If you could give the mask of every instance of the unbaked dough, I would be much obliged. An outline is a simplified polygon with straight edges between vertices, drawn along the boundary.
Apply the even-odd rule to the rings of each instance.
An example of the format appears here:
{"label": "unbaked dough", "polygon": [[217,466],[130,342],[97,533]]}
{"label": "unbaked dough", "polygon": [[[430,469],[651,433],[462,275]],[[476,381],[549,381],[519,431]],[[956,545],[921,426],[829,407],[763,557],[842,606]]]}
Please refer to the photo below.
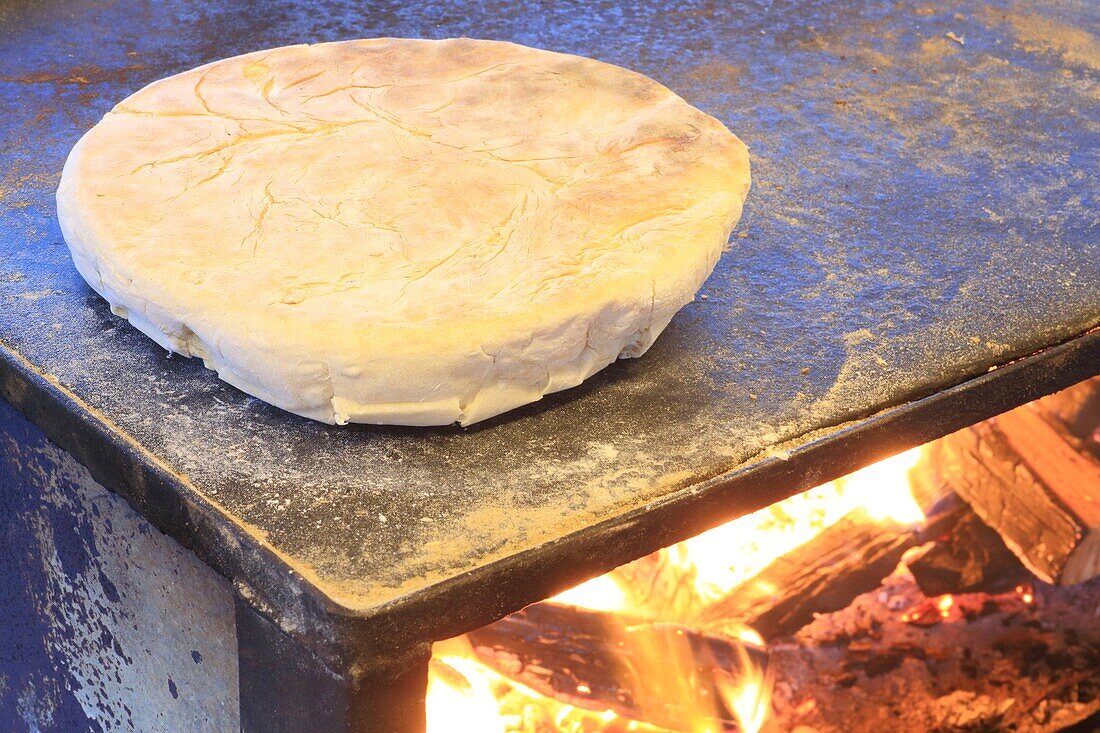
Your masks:
{"label": "unbaked dough", "polygon": [[617,358],[640,356],[711,273],[740,214],[749,185],[748,149],[720,123],[645,76],[597,61],[498,41],[376,39],[278,48],[219,61],[151,84],[120,103],[76,144],[66,163],[57,196],[59,221],[78,271],[118,314],[173,353],[199,357],[225,381],[275,406],[319,421],[420,425],[471,424],[577,384]]}

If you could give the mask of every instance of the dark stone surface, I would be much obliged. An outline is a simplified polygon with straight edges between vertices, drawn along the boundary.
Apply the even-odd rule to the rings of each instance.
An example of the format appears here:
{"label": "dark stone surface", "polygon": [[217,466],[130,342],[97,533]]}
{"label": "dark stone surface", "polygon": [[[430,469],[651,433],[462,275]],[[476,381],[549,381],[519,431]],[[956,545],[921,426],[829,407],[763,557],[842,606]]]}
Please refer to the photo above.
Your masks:
{"label": "dark stone surface", "polygon": [[[375,634],[400,644],[476,626],[566,584],[819,480],[1100,369],[1091,336],[1037,366],[1002,370],[978,381],[984,401],[922,402],[896,419],[866,422],[866,417],[965,382],[999,365],[1079,336],[1100,322],[1100,249],[1097,218],[1098,92],[1100,6],[1090,2],[944,5],[874,0],[840,4],[817,1],[622,3],[469,2],[428,4],[169,2],[8,2],[0,10],[0,177],[0,391],[156,522],[237,582],[244,595],[293,631],[314,632],[340,645],[327,617],[370,617]],[[648,74],[723,121],[752,148],[755,185],[731,246],[696,302],[685,308],[645,358],[615,364],[580,387],[468,430],[329,427],[279,412],[221,383],[198,362],[171,357],[109,311],[73,270],[56,223],[53,194],[67,150],[113,104],[150,81],[220,57],[282,44],[382,35],[495,38],[597,57]],[[759,452],[815,432],[816,442],[783,467]]]}
{"label": "dark stone surface", "polygon": [[422,644],[419,653],[373,675],[362,675],[353,680],[331,672],[308,648],[298,644],[244,602],[238,601],[236,611],[240,671],[241,733],[423,733],[425,726],[425,705],[430,647]]}

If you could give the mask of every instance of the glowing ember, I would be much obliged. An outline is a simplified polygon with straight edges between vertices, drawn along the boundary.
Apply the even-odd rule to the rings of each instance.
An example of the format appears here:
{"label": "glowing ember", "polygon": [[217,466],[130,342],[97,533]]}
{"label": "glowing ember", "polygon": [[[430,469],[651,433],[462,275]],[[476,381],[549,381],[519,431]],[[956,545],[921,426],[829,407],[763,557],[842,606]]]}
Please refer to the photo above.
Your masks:
{"label": "glowing ember", "polygon": [[1024,604],[1031,605],[1035,600],[1033,589],[1029,586],[1023,585],[1017,585],[1014,589],[1014,591],[1020,598]]}
{"label": "glowing ember", "polygon": [[795,712],[798,717],[804,717],[813,712],[816,708],[816,701],[812,699],[807,699],[797,707]]}
{"label": "glowing ember", "polygon": [[[658,619],[656,612],[632,594],[628,568],[644,566],[633,564],[570,589],[551,599],[558,603],[670,625],[671,632],[638,651],[634,674],[642,675],[661,701],[683,704],[685,700],[703,700],[679,729],[691,733],[723,733],[722,719],[732,715],[743,733],[756,733],[764,726],[770,709],[772,681],[767,669],[765,641],[753,629],[732,625],[722,631],[729,636],[738,657],[736,672],[702,665],[685,634],[672,624],[690,624],[696,613],[737,586],[751,580],[776,559],[792,551],[855,510],[862,509],[875,520],[911,524],[924,519],[910,492],[907,473],[919,458],[919,448],[884,460],[846,477],[795,496],[662,550],[640,562],[672,570],[673,591],[689,590],[685,603],[668,607]],[[428,732],[473,731],[484,733],[536,730],[563,733],[630,731],[657,733],[663,729],[598,708],[598,695],[586,684],[578,684],[569,703],[548,698],[481,664],[463,638],[435,646],[428,693]],[[953,596],[942,596],[931,611],[946,619],[954,604]],[[1016,592],[1026,604],[1033,600],[1030,590],[1021,586]],[[902,615],[902,621],[917,622],[920,611]],[[620,643],[636,642],[629,629]],[[713,690],[714,695],[698,694],[700,690]],[[594,710],[577,707],[591,704]]]}

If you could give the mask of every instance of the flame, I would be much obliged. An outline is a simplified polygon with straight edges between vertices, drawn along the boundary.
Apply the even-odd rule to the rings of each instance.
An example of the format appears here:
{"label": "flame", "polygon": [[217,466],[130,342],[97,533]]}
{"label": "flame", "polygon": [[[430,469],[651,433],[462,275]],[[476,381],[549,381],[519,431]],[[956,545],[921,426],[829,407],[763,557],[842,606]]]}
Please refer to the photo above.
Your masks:
{"label": "flame", "polygon": [[[626,576],[617,571],[587,581],[550,599],[555,602],[667,625],[690,623],[695,612],[758,575],[771,562],[795,549],[853,511],[862,508],[873,520],[909,525],[925,519],[909,490],[908,472],[919,459],[920,449],[914,449],[873,464],[842,479],[817,487],[662,550],[647,560],[658,560],[673,572],[676,588],[685,585],[692,593],[687,608],[674,610],[682,617],[661,617],[632,592]],[[589,710],[578,706],[593,692],[579,683],[573,705],[547,698],[478,662],[468,642],[465,649],[437,644],[428,691],[428,733],[463,731],[490,733],[537,729],[524,722],[532,705],[544,716],[538,730],[572,733],[582,731],[661,731],[651,724],[623,718],[611,710]],[[772,680],[766,661],[766,643],[755,630],[731,624],[724,632],[730,636],[739,661],[735,671],[701,665],[682,631],[661,635],[659,639],[627,633],[618,643],[635,643],[641,637],[649,639],[637,655],[638,673],[662,701],[683,706],[685,701],[702,700],[679,729],[688,733],[720,733],[725,730],[719,720],[731,714],[743,733],[757,733],[765,724],[770,708]],[[938,600],[937,610],[945,619],[955,603],[951,595]],[[511,708],[516,693],[527,703],[518,714]],[[1016,591],[1029,604],[1034,596],[1023,586]],[[699,694],[703,689],[713,689],[713,695]]]}
{"label": "flame", "polygon": [[476,661],[463,656],[449,656],[433,657],[430,669],[426,700],[427,733],[453,733],[457,731],[466,731],[482,733],[506,733],[505,723],[500,714],[499,704],[491,689],[489,677],[481,671],[485,668]]}
{"label": "flame", "polygon": [[[465,636],[435,644],[429,675],[427,702],[427,733],[510,733],[523,730],[556,731],[563,733],[620,733],[627,730],[645,733],[673,733],[667,729],[621,716],[612,710],[591,710],[554,700],[504,676],[476,659]],[[627,628],[620,644],[636,645],[637,635],[646,636],[644,629],[659,628],[671,632],[656,635],[647,643],[635,647],[640,671],[649,671],[644,684],[657,704],[679,704],[693,700],[701,703],[695,707],[684,706],[689,712],[684,724],[675,728],[676,733],[727,733],[728,729],[721,721],[732,715],[742,733],[756,733],[765,721],[770,707],[772,679],[762,660],[766,660],[766,649],[760,635],[747,627],[730,633],[744,644],[733,648],[738,658],[736,673],[711,666],[712,659],[697,657],[685,632],[670,623]],[[545,726],[525,727],[531,709],[537,709]],[[518,693],[527,704],[518,712],[505,695]],[[593,691],[581,683],[575,689],[583,696]],[[713,686],[714,696],[699,692]]]}
{"label": "flame", "polygon": [[624,613],[629,611],[628,595],[619,585],[614,578],[609,575],[603,575],[592,579],[556,595],[551,600],[555,602],[596,611]]}
{"label": "flame", "polygon": [[693,569],[696,590],[703,601],[717,599],[756,575],[773,561],[797,548],[854,510],[863,507],[875,520],[890,520],[906,525],[923,522],[924,514],[913,498],[907,476],[920,457],[920,449],[916,448],[878,462],[836,481],[812,489],[732,521],[666,549],[671,561],[681,567]]}
{"label": "flame", "polygon": [[[715,674],[715,682],[716,688],[726,707],[734,716],[742,733],[757,733],[763,726],[770,710],[771,696],[773,679],[770,669],[753,661],[744,647],[737,647],[740,661],[740,675],[736,678],[724,671]],[[736,635],[745,644],[765,649],[766,645],[759,633],[748,627],[742,627]]]}
{"label": "flame", "polygon": [[921,448],[915,448],[866,467],[838,481],[843,487],[843,494],[847,504],[853,508],[859,506],[865,509],[874,519],[891,520],[903,525],[917,524],[926,518],[912,495],[907,477],[909,470],[919,461]]}
{"label": "flame", "polygon": [[694,588],[702,601],[716,600],[734,587],[752,578],[777,558],[797,548],[824,528],[840,519],[846,511],[837,505],[838,492],[834,486],[827,484],[734,520],[667,549],[670,561],[682,568],[694,568]]}
{"label": "flame", "polygon": [[741,626],[732,634],[743,643],[762,648],[766,648],[766,642],[756,630],[746,626]]}
{"label": "flame", "polygon": [[[532,730],[568,733],[598,733],[624,730],[660,733],[660,729],[635,721],[627,721],[611,710],[591,711],[543,697],[538,692],[504,677],[499,673],[468,655],[474,654],[464,636],[435,644],[429,672],[426,733],[508,733]],[[501,696],[508,689],[528,703],[517,709],[508,709],[509,701]]]}
{"label": "flame", "polygon": [[763,678],[735,681],[727,674],[718,674],[715,681],[726,704],[735,717],[742,733],[756,733],[762,728],[767,716],[769,695],[765,693]]}

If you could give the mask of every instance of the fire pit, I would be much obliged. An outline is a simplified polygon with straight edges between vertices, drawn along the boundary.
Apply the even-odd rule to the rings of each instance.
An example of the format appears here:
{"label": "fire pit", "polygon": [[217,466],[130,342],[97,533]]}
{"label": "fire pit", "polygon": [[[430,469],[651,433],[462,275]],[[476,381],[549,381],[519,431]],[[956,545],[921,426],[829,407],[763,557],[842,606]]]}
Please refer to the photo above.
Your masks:
{"label": "fire pit", "polygon": [[[995,8],[969,1],[952,8],[870,2],[844,8],[808,1],[782,7],[693,3],[558,8],[468,3],[367,10],[354,3],[303,4],[273,9],[127,1],[106,5],[7,4],[0,14],[3,168],[0,172],[0,456],[7,511],[0,562],[5,617],[18,619],[0,639],[0,726],[20,730],[390,731],[422,729],[432,643],[471,632],[593,577],[855,470],[1093,376],[1100,365],[1100,257],[1096,253],[1091,126],[1097,112],[1089,8]],[[75,140],[115,102],[152,79],[235,53],[296,42],[382,35],[495,37],[597,57],[645,72],[735,129],[751,145],[756,183],[741,226],[711,280],[643,359],[615,365],[578,388],[469,430],[340,428],[311,424],[249,399],[191,362],[170,358],[110,312],[72,270],[56,223],[53,196],[63,159]],[[729,671],[727,697],[743,688],[732,672],[760,662],[752,643],[713,645],[706,633],[690,639]],[[1002,602],[1057,608],[1039,588],[1005,594]],[[904,577],[883,588],[891,624],[904,624],[889,600],[912,592]],[[872,690],[863,671],[852,668],[839,689]],[[639,632],[657,644],[677,631],[650,624]],[[987,704],[977,697],[944,702],[946,711]],[[840,637],[821,620],[797,633]],[[886,692],[867,693],[866,707],[876,716]],[[949,615],[969,609],[964,595],[954,595]],[[773,673],[783,656],[769,643]],[[821,658],[802,669],[845,663]],[[591,628],[572,618],[560,628]]]}
{"label": "fire pit", "polygon": [[[456,722],[481,731],[768,731],[875,731],[884,725],[903,730],[1061,730],[1091,717],[1100,721],[1100,642],[1095,610],[1100,603],[1100,516],[1100,379],[1095,379],[762,509],[631,563],[462,637],[436,645],[428,696],[429,732],[452,730]],[[1061,542],[1053,528],[1074,527]],[[1024,542],[1021,525],[1033,530]]]}

